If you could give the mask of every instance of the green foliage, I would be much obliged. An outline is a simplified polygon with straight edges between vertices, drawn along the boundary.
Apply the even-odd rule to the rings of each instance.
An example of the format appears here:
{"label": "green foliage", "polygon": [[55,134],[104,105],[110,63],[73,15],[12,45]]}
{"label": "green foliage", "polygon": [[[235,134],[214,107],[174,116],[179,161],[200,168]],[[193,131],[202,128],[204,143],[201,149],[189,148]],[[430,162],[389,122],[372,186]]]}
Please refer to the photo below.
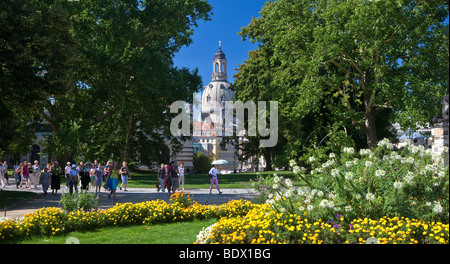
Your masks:
{"label": "green foliage", "polygon": [[[185,139],[173,138],[168,127],[171,119],[170,106],[176,100],[192,101],[192,94],[202,87],[198,70],[180,69],[174,66],[173,57],[182,47],[191,44],[193,31],[199,20],[209,20],[212,7],[206,0],[145,1],[131,0],[114,1],[70,1],[62,0],[30,1],[20,0],[1,2],[2,35],[8,36],[0,45],[0,50],[6,54],[0,60],[2,71],[0,77],[1,88],[0,109],[2,113],[0,149],[22,153],[31,142],[35,122],[47,121],[53,134],[46,139],[44,152],[49,152],[54,160],[70,161],[79,157],[105,160],[111,158],[132,162],[150,164],[155,161],[168,161],[167,141],[176,146]],[[17,146],[11,146],[12,138],[21,143]]]}
{"label": "green foliage", "polygon": [[86,211],[90,211],[93,209],[97,209],[97,202],[98,204],[97,198],[94,193],[86,192],[87,191],[82,191],[79,193],[75,193],[71,195],[72,194],[66,193],[62,194],[59,203],[64,210],[68,212],[74,212],[80,210]]}
{"label": "green foliage", "polygon": [[211,168],[212,165],[210,164],[213,162],[213,158],[206,155],[203,152],[199,151],[194,157],[193,161],[193,165],[196,173],[202,174],[207,173],[208,173]]}
{"label": "green foliage", "polygon": [[311,166],[311,170],[299,167],[291,160],[291,165],[298,177],[296,182],[276,176],[260,179],[255,184],[256,188],[261,196],[260,200],[272,205],[275,210],[282,212],[286,211],[299,214],[306,213],[312,219],[331,219],[338,213],[344,215],[346,219],[355,219],[359,217],[367,217],[373,219],[384,217],[404,217],[430,221],[439,221],[448,224],[449,200],[449,167],[443,165],[443,157],[438,157],[432,154],[431,149],[426,150],[422,147],[410,145],[401,150],[394,150],[392,144],[387,140],[382,140],[374,150],[363,149],[357,154],[352,146],[344,148],[341,155],[330,154],[327,162],[321,162],[313,156],[308,160]]}
{"label": "green foliage", "polygon": [[448,40],[449,24],[444,22],[448,15],[448,4],[441,1],[333,1],[281,0],[267,2],[260,12],[261,16],[253,19],[240,33],[243,39],[259,43],[258,49],[249,52],[249,59],[240,65],[233,88],[237,99],[244,101],[275,100],[280,103],[279,134],[287,140],[287,150],[292,158],[298,159],[306,153],[303,147],[313,148],[333,143],[327,147],[343,148],[339,140],[329,137],[339,131],[345,131],[345,140],[352,139],[358,148],[363,147],[361,139],[370,147],[375,147],[379,138],[388,137],[390,124],[397,121],[404,127],[428,124],[434,115],[440,113],[442,96],[448,92]]}

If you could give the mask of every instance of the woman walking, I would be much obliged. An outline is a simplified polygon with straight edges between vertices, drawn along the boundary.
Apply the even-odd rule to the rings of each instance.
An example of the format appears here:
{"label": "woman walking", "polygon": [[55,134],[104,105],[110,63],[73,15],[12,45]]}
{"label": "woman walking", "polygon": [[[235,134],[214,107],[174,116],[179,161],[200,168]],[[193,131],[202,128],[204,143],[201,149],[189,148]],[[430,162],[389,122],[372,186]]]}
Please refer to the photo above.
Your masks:
{"label": "woman walking", "polygon": [[51,184],[52,194],[56,196],[57,192],[60,188],[61,180],[60,178],[62,171],[61,167],[58,166],[58,162],[56,161],[54,161],[52,165],[50,170]]}
{"label": "woman walking", "polygon": [[169,196],[171,191],[172,186],[170,176],[170,167],[169,165],[165,165],[165,173],[164,180],[165,186],[168,191]]}
{"label": "woman walking", "polygon": [[22,165],[22,163],[19,164],[19,161],[16,161],[16,165],[14,165],[14,174],[16,182],[16,188],[19,189],[19,186],[21,182],[21,176],[20,169]]}
{"label": "woman walking", "polygon": [[158,175],[157,182],[159,185],[157,184],[157,191],[158,193],[161,189],[164,194],[165,190],[165,180],[166,171],[164,163],[161,163],[161,166],[159,170],[158,171]]}
{"label": "woman walking", "polygon": [[122,186],[124,187],[124,191],[127,191],[127,185],[128,181],[131,177],[130,178],[128,167],[126,162],[123,162],[122,167],[121,166],[120,171],[122,183],[120,186],[120,190],[122,190]]}
{"label": "woman walking", "polygon": [[220,195],[222,192],[220,190],[218,182],[217,174],[221,173],[217,170],[215,165],[213,165],[213,167],[209,172],[210,178],[211,176],[210,183],[211,181],[210,190],[210,194],[212,194],[213,183],[214,184],[215,184],[217,189],[219,192]]}
{"label": "woman walking", "polygon": [[96,168],[95,169],[95,187],[96,193],[100,193],[101,191],[102,184],[103,178],[103,170],[101,169],[101,165],[102,164],[98,163],[98,167]]}
{"label": "woman walking", "polygon": [[21,167],[22,179],[20,185],[20,190],[22,190],[22,186],[25,179],[27,189],[31,189],[29,185],[30,185],[29,178],[29,171],[28,162],[26,161],[24,161],[23,165]]}
{"label": "woman walking", "polygon": [[118,176],[119,172],[117,164],[117,162],[113,162],[115,163],[111,166],[112,161],[109,161],[108,164],[108,173],[106,183],[107,181],[107,187],[110,191],[108,198],[111,198],[111,194],[112,195],[114,200],[116,200],[116,190],[118,183]]}
{"label": "woman walking", "polygon": [[32,177],[32,182],[34,185],[35,190],[39,181],[41,172],[40,169],[38,162],[38,160],[36,160],[35,159],[34,164],[32,167],[33,170],[32,171],[33,176]]}

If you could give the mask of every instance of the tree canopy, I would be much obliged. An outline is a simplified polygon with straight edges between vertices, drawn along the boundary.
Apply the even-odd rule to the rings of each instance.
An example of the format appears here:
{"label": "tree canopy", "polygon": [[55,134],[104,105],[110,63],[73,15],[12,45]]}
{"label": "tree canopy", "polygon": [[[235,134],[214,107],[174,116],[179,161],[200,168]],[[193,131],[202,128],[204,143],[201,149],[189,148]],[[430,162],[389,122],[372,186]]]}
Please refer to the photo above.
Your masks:
{"label": "tree canopy", "polygon": [[313,136],[316,130],[327,131],[316,139],[317,143],[330,140],[335,136],[337,145],[352,132],[354,141],[363,136],[368,147],[376,146],[379,138],[389,133],[386,129],[389,123],[398,122],[404,127],[410,127],[431,122],[433,115],[438,114],[441,108],[441,98],[448,92],[448,31],[448,4],[444,1],[405,1],[397,0],[375,1],[339,1],[276,0],[268,2],[260,12],[261,16],[253,19],[240,33],[243,39],[259,44],[258,49],[250,52],[249,59],[239,66],[239,71],[235,76],[234,88],[237,100],[278,100],[280,110],[280,128],[289,143],[296,148],[305,143],[305,138]]}
{"label": "tree canopy", "polygon": [[[21,87],[40,95],[31,106],[31,112],[39,114],[39,118],[50,125],[52,134],[46,143],[46,151],[53,154],[54,159],[74,160],[80,157],[93,159],[98,158],[106,159],[112,157],[126,161],[134,161],[148,164],[167,156],[167,143],[173,143],[175,147],[180,139],[172,137],[169,130],[170,118],[170,105],[177,100],[191,101],[192,94],[201,88],[202,82],[196,69],[178,68],[173,65],[174,54],[183,46],[191,44],[193,31],[199,20],[209,20],[212,8],[206,0],[143,1],[133,0],[109,1],[50,1],[24,1],[32,12],[50,21],[20,20],[23,12],[20,4],[9,6],[7,12],[8,16],[17,16],[17,20],[7,19],[1,23],[13,28],[32,27],[21,37],[11,35],[9,47],[21,39],[37,35],[49,41],[49,47],[44,50],[40,49],[41,57],[30,57],[26,65],[45,65],[46,60],[57,58],[66,68],[53,64],[55,71],[62,71],[62,74],[54,75],[48,70],[43,77],[54,86],[48,87],[43,84],[34,84],[24,88],[22,84],[9,81],[6,77],[2,76],[2,88],[14,89]],[[16,47],[19,52],[9,52],[13,61],[23,53],[23,46]],[[4,63],[3,67],[4,71],[11,72],[12,67]],[[29,79],[38,78],[36,72],[28,73]],[[52,76],[60,77],[64,82],[53,82]],[[45,26],[53,30],[48,33]],[[45,27],[40,31],[33,28]],[[54,35],[48,36],[54,31]]]}

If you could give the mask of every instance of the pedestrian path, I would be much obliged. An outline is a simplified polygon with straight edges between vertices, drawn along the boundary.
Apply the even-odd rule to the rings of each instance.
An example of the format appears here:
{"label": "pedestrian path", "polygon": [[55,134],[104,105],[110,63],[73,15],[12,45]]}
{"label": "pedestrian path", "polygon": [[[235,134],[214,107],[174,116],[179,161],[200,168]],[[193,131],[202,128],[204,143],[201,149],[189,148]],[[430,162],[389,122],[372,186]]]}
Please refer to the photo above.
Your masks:
{"label": "pedestrian path", "polygon": [[[128,191],[122,191],[118,189],[116,195],[116,200],[108,198],[109,192],[102,190],[102,192],[98,194],[98,209],[107,209],[119,203],[138,203],[153,200],[163,200],[169,203],[170,195],[167,193],[157,192],[155,188],[128,188]],[[46,196],[43,195],[42,190],[38,184],[38,188],[31,188],[31,190],[21,190],[38,193],[37,197],[21,202],[5,210],[0,208],[0,217],[7,217],[13,219],[20,218],[29,213],[32,213],[37,210],[44,207],[59,207],[59,201],[62,193],[69,192],[63,185],[57,195],[52,195],[50,191]],[[218,194],[218,190],[213,190],[211,195],[209,193],[209,189],[186,189],[185,192],[190,192],[192,199],[201,204],[208,205],[214,204],[218,205],[226,203],[232,200],[242,199],[251,200],[255,197],[252,194],[253,190],[245,189],[221,189],[222,194]],[[12,189],[12,185],[5,188],[4,191],[16,191],[15,184]]]}

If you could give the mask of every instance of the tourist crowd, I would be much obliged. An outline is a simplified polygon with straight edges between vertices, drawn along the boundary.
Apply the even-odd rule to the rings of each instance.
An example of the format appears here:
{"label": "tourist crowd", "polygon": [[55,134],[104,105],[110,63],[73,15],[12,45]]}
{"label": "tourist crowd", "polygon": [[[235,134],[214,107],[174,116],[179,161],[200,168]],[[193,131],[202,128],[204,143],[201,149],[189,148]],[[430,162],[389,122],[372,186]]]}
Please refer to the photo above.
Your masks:
{"label": "tourist crowd", "polygon": [[[52,194],[56,195],[61,187],[61,179],[65,179],[65,185],[71,194],[78,191],[78,187],[82,190],[90,190],[99,193],[102,189],[111,191],[108,196],[114,198],[119,181],[119,174],[121,181],[120,190],[127,191],[128,180],[131,179],[127,163],[123,162],[120,169],[117,162],[108,161],[104,166],[96,160],[93,162],[81,162],[77,164],[68,162],[64,168],[56,161],[49,162],[42,170],[39,163],[36,159],[33,166],[26,161],[22,163],[17,162],[13,167],[13,175],[8,175],[8,166],[5,160],[0,167],[0,187],[4,188],[9,185],[9,176],[14,176],[16,184],[16,188],[22,190],[24,185],[26,189],[37,188],[38,183],[42,185],[44,195],[46,195],[49,188],[52,190]],[[175,160],[167,164],[163,163],[158,171],[156,188],[158,192],[164,192],[173,193],[180,189],[185,190],[185,176],[189,171],[185,170],[183,161],[178,166]],[[214,183],[221,194],[217,179],[218,170],[213,167],[210,172],[211,178],[211,190]]]}

